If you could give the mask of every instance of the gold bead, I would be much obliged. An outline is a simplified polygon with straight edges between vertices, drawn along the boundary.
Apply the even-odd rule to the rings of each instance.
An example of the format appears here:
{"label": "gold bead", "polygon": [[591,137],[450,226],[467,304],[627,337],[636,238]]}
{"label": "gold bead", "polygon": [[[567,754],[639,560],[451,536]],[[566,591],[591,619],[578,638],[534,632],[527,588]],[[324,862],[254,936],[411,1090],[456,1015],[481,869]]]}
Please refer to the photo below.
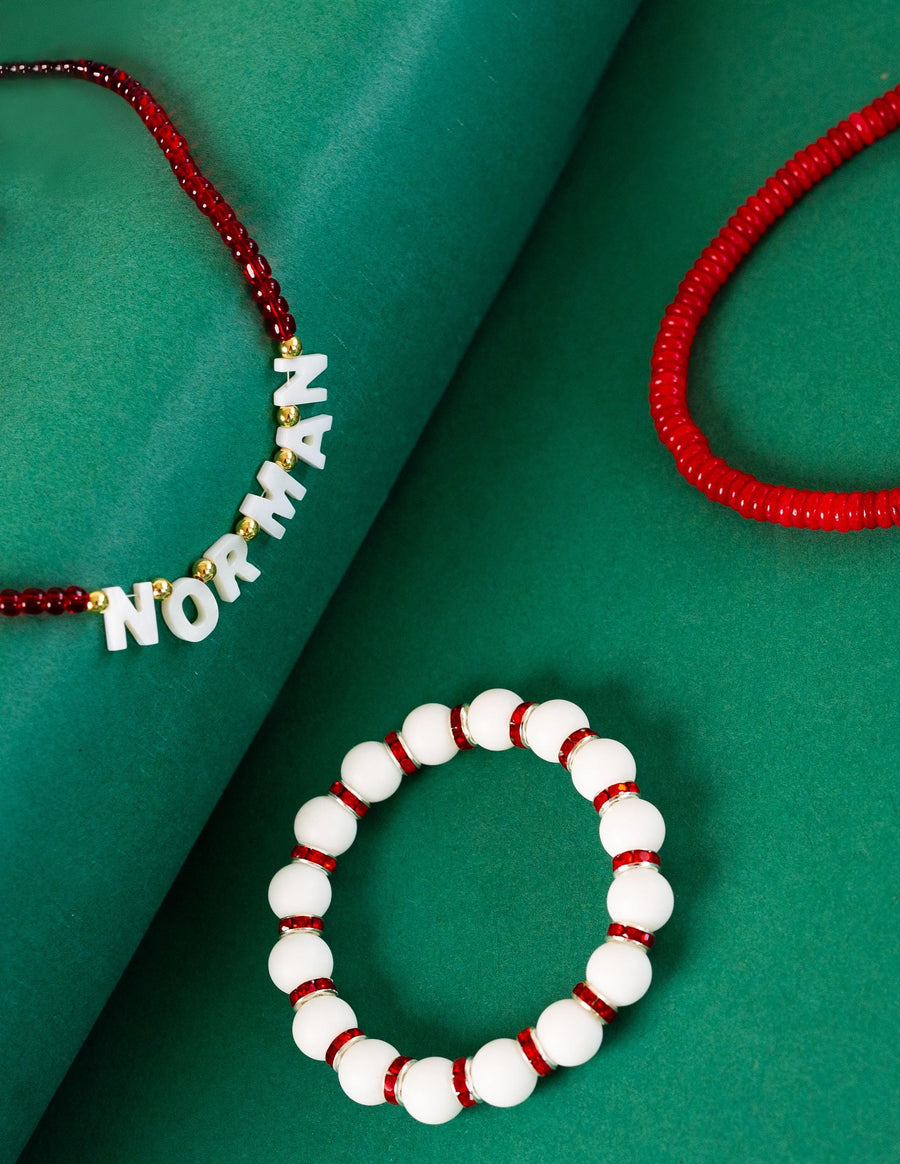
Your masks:
{"label": "gold bead", "polygon": [[201,558],[194,563],[192,567],[192,576],[204,583],[209,583],[216,576],[216,566],[212,561],[206,558]]}
{"label": "gold bead", "polygon": [[246,541],[249,541],[256,537],[260,528],[258,523],[255,519],[248,517],[243,517],[237,523],[235,527],[235,532]]}
{"label": "gold bead", "polygon": [[281,342],[279,346],[282,358],[296,358],[302,353],[302,344],[297,336],[293,336]]}
{"label": "gold bead", "polygon": [[280,465],[286,472],[290,472],[297,464],[297,456],[292,450],[285,448],[280,448],[275,458],[276,463]]}
{"label": "gold bead", "polygon": [[288,427],[293,427],[300,421],[300,413],[299,409],[295,404],[278,408],[276,415],[277,422],[279,426]]}
{"label": "gold bead", "polygon": [[152,583],[152,589],[154,600],[161,601],[170,597],[173,589],[171,582],[164,578],[157,578]]}
{"label": "gold bead", "polygon": [[102,613],[109,607],[109,600],[107,594],[102,590],[94,590],[89,593],[88,610],[98,613]]}

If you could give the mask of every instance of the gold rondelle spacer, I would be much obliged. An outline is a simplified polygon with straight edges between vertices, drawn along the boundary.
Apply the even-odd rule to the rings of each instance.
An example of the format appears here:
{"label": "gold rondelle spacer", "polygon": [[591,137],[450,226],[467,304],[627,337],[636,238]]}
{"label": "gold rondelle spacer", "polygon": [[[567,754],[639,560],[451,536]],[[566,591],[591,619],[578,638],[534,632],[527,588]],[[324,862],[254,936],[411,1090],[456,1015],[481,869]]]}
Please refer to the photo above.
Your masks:
{"label": "gold rondelle spacer", "polygon": [[156,601],[161,601],[170,597],[173,589],[171,582],[164,578],[158,578],[152,581],[152,588],[153,596]]}
{"label": "gold rondelle spacer", "polygon": [[295,404],[278,408],[276,415],[277,422],[279,426],[288,427],[293,427],[300,421],[300,413],[299,409]]}
{"label": "gold rondelle spacer", "polygon": [[109,607],[109,600],[107,594],[102,590],[90,591],[88,605],[88,610],[97,613],[103,613]]}
{"label": "gold rondelle spacer", "polygon": [[289,472],[296,466],[298,458],[292,450],[285,448],[280,448],[275,458],[276,463],[280,465],[286,472]]}
{"label": "gold rondelle spacer", "polygon": [[216,567],[212,561],[205,558],[201,558],[194,563],[192,567],[192,576],[200,581],[204,583],[209,583],[216,576]]}
{"label": "gold rondelle spacer", "polygon": [[282,358],[296,358],[302,353],[302,344],[297,336],[293,336],[281,342],[279,346]]}
{"label": "gold rondelle spacer", "polygon": [[258,523],[255,519],[248,517],[243,517],[237,523],[235,527],[235,532],[246,541],[249,541],[256,537],[260,528]]}

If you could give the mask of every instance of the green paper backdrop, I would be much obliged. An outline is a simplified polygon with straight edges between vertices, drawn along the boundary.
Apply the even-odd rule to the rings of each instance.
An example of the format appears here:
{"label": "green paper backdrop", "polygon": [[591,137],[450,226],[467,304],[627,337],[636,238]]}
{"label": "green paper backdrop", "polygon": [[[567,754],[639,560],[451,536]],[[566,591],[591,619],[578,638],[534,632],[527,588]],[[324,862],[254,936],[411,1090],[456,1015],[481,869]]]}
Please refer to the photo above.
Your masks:
{"label": "green paper backdrop", "polygon": [[[261,243],[294,308],[307,349],[330,353],[326,383],[335,420],[325,474],[301,473],[310,491],[280,544],[254,543],[251,557],[264,572],[202,645],[182,644],[163,630],[159,646],[108,655],[98,622],[3,620],[0,682],[3,960],[6,1007],[0,1030],[0,1140],[13,1155],[34,1124],[130,956],[226,782],[253,737],[507,271],[569,152],[588,96],[635,3],[506,6],[492,3],[296,3],[121,5],[93,1],[4,9],[0,17],[3,59],[90,56],[128,69],[160,97],[205,168]],[[123,584],[164,574],[175,578],[226,529],[272,442],[270,351],[233,265],[212,230],[190,206],[131,109],[107,92],[77,82],[27,81],[2,85],[0,207],[4,257],[2,475],[0,498],[8,532],[2,584]]]}

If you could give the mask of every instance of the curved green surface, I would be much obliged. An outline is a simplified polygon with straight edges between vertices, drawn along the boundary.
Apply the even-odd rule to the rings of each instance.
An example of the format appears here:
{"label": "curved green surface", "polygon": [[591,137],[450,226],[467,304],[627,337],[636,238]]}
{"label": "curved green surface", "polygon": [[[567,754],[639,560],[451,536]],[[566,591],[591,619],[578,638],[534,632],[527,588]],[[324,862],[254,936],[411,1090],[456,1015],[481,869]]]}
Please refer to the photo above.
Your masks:
{"label": "curved green surface", "polygon": [[[281,543],[254,543],[252,557],[264,572],[202,645],[183,644],[163,630],[159,646],[108,655],[97,622],[6,620],[0,630],[0,827],[4,1017],[0,1027],[0,1140],[8,1153],[21,1145],[79,1046],[293,664],[494,295],[571,148],[579,116],[633,3],[504,6],[496,3],[192,4],[123,5],[93,1],[4,10],[0,17],[4,60],[86,55],[130,70],[162,100],[203,166],[259,240],[291,302],[308,350],[330,354],[326,383],[335,419],[325,474],[301,474],[310,491]],[[8,528],[1,584],[113,584],[181,573],[230,523],[272,441],[270,350],[227,253],[178,188],[151,139],[125,103],[92,85],[30,80],[0,86],[0,220],[4,265],[0,504]]]}
{"label": "curved green surface", "polygon": [[[652,432],[646,404],[648,359],[658,319],[685,269],[738,203],[793,151],[899,78],[895,57],[900,21],[888,8],[660,1],[643,5],[601,87],[587,138],[353,566],[24,1157],[28,1164],[52,1161],[593,1161],[610,1157],[681,1162],[897,1160],[896,850],[898,531],[826,536],[757,525],[712,505],[683,482]],[[299,1056],[291,1041],[289,1008],[268,981],[264,962],[275,931],[264,888],[289,851],[295,807],[331,782],[346,748],[398,726],[409,708],[432,698],[452,703],[499,683],[535,700],[568,695],[635,752],[643,789],[667,817],[664,869],[677,891],[676,913],[652,952],[655,982],[645,1000],[623,1012],[590,1064],[552,1076],[521,1109],[468,1111],[443,1129],[422,1128],[394,1109],[361,1110],[342,1097],[332,1072]],[[355,1005],[361,1026],[413,1055],[472,1053],[483,1039],[513,1034],[576,982],[604,930],[608,863],[597,845],[595,817],[560,770],[518,754],[461,756],[447,768],[411,778],[398,796],[369,815],[356,845],[340,862],[326,924],[341,992]],[[832,177],[774,230],[714,308],[699,338],[691,396],[716,448],[748,469],[815,486],[896,483],[900,133]]]}

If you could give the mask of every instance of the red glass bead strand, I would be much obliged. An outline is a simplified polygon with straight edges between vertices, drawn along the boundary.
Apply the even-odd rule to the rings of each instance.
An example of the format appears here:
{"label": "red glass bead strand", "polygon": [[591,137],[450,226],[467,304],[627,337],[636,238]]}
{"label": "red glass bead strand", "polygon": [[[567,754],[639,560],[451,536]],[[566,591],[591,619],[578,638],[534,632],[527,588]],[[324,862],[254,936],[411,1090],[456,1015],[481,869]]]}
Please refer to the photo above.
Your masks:
{"label": "red glass bead strand", "polygon": [[251,296],[263,319],[267,334],[279,341],[290,340],[296,334],[296,323],[278,282],[273,278],[270,265],[231,208],[213,184],[205,177],[188,150],[187,144],[162,106],[143,85],[125,71],[94,61],[81,59],[24,63],[0,63],[0,79],[30,77],[68,77],[88,81],[118,94],[132,106],[163,152],[182,188],[212,224],[238,264],[251,287]]}
{"label": "red glass bead strand", "polygon": [[813,186],[859,152],[900,126],[900,85],[842,121],[792,157],[739,207],[700,255],[679,285],[674,300],[667,306],[656,337],[651,358],[650,410],[658,435],[674,456],[679,473],[712,500],[757,521],[767,521],[787,527],[844,532],[900,525],[900,488],[850,492],[807,490],[763,482],[731,465],[711,451],[707,438],[691,416],[687,400],[687,373],[694,337],[713,297],[766,231]]}
{"label": "red glass bead strand", "polygon": [[34,615],[46,613],[54,615],[82,613],[88,611],[89,593],[81,587],[70,586],[65,588],[59,587],[52,587],[45,590],[34,587],[28,587],[22,591],[7,589],[0,591],[0,614],[10,617],[26,614]]}

